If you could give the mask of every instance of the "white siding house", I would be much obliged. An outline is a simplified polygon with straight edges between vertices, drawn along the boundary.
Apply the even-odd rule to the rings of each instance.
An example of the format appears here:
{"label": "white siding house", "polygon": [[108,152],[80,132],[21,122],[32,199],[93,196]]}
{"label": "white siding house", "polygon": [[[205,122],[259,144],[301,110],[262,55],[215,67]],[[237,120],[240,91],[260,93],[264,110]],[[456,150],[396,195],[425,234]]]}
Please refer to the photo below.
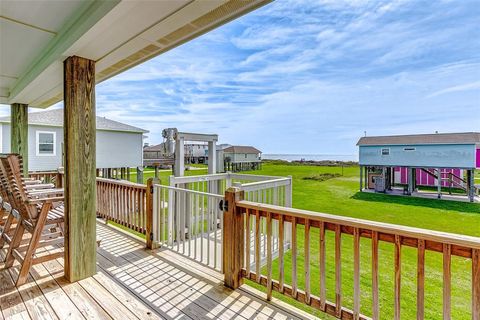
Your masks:
{"label": "white siding house", "polygon": [[[102,117],[97,117],[96,126],[97,130],[96,137],[96,162],[97,168],[110,168],[135,167],[143,165],[143,135],[149,131],[132,126]],[[29,156],[28,163],[30,171],[49,171],[58,169],[62,165],[63,143],[63,108],[41,112],[29,113],[29,130],[28,134],[29,148],[28,152]],[[0,153],[10,153],[10,148],[11,131],[10,124],[10,117],[4,117],[0,119]]]}

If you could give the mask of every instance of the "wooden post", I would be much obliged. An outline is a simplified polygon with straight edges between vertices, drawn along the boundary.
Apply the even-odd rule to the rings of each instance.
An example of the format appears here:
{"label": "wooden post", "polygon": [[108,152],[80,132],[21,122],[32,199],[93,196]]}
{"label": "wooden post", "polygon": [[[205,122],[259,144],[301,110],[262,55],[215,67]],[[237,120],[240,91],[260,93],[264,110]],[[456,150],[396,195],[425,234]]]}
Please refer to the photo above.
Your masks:
{"label": "wooden post", "polygon": [[147,249],[151,249],[153,248],[152,243],[153,245],[153,190],[153,178],[149,178],[147,181],[146,200],[146,247]]}
{"label": "wooden post", "polygon": [[155,170],[154,177],[158,179],[159,177],[159,173],[158,166],[155,165],[154,170]]}
{"label": "wooden post", "polygon": [[472,169],[467,171],[467,177],[468,193],[470,202],[474,202],[475,194],[475,188],[474,177],[475,169]]}
{"label": "wooden post", "polygon": [[364,167],[360,166],[360,187],[359,191],[362,192],[363,190],[363,168]]}
{"label": "wooden post", "polygon": [[90,277],[96,273],[96,179],[95,175],[96,163],[96,135],[95,100],[95,62],[81,57],[74,56],[67,58],[64,62],[64,132],[65,154],[65,278],[71,282]]}
{"label": "wooden post", "polygon": [[227,206],[227,210],[224,213],[223,227],[224,232],[223,245],[223,262],[225,277],[225,286],[234,289],[238,288],[243,282],[241,271],[244,259],[244,222],[242,213],[236,206],[236,202],[243,200],[244,196],[244,191],[234,187],[230,187],[225,193],[225,202]]}
{"label": "wooden post", "polygon": [[137,167],[137,183],[139,184],[143,184],[143,167]]}
{"label": "wooden post", "polygon": [[437,195],[438,199],[441,199],[442,195],[441,193],[442,181],[441,168],[437,168],[438,172],[437,177],[438,177],[437,182]]}
{"label": "wooden post", "polygon": [[23,162],[23,171],[25,177],[28,173],[28,104],[23,104],[15,103],[11,105],[11,152],[16,153],[22,156]]}
{"label": "wooden post", "polygon": [[216,140],[214,140],[208,142],[208,174],[213,174],[217,173],[216,153]]}

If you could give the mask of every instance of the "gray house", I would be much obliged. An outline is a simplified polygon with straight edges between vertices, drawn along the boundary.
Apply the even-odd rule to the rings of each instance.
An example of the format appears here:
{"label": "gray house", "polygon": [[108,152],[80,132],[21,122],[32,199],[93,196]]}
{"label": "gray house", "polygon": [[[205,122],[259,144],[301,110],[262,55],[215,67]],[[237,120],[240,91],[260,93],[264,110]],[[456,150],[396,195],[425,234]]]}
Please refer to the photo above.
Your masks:
{"label": "gray house", "polygon": [[222,159],[219,163],[223,163],[223,170],[228,171],[232,171],[234,172],[248,170],[255,170],[261,168],[261,151],[251,146],[230,146],[218,151],[217,152]]}
{"label": "gray house", "polygon": [[[97,168],[114,168],[137,167],[143,165],[143,135],[149,131],[132,126],[102,117],[96,117],[96,124],[97,131],[96,136],[96,162]],[[58,169],[62,164],[63,142],[63,108],[41,112],[29,113],[29,130],[28,134],[29,148],[28,155],[29,171],[49,171]],[[11,131],[10,124],[10,117],[2,117],[0,120],[0,153],[10,153],[10,148]]]}

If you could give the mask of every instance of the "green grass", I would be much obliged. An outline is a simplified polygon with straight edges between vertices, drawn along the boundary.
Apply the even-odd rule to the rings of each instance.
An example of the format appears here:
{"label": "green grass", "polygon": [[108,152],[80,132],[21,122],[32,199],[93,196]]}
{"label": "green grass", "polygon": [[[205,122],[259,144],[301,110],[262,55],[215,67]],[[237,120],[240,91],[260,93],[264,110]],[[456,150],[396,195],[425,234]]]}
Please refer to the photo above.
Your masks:
{"label": "green grass", "polygon": [[[253,174],[280,176],[292,175],[293,181],[293,207],[302,209],[401,225],[475,236],[480,236],[480,204],[476,204],[433,199],[427,199],[358,192],[359,184],[359,167],[343,167],[296,165],[273,163],[264,163],[262,170],[247,172]],[[471,264],[470,260],[452,257],[452,319],[471,319]],[[427,252],[426,258],[425,319],[442,319],[442,254]],[[416,249],[404,247],[402,251],[402,319],[415,319],[416,307]],[[391,244],[381,242],[379,250],[380,278],[380,303],[382,319],[393,319],[393,256],[393,248]],[[342,285],[344,305],[351,308],[353,304],[353,240],[351,236],[342,235]],[[361,239],[361,312],[371,316],[371,244],[369,239]],[[318,231],[312,227],[310,250],[311,286],[313,294],[319,294]],[[332,232],[327,232],[327,299],[334,301],[335,288],[334,259],[334,240]],[[299,226],[297,241],[299,254],[297,258],[298,278],[299,289],[304,287],[304,235],[303,228]],[[314,309],[274,292],[275,296],[324,319],[334,319]],[[291,284],[291,254],[289,250],[285,256],[285,282]],[[171,172],[160,171],[161,184],[167,185]],[[326,175],[341,175],[325,181],[307,179]],[[207,174],[206,170],[185,171],[186,175]],[[278,263],[274,260],[273,267],[274,279],[278,272]],[[144,175],[144,182],[155,173],[147,171]],[[249,285],[264,290],[264,288],[248,280]],[[477,171],[475,177],[480,181],[480,172]],[[136,176],[132,174],[131,180],[136,182]]]}
{"label": "green grass", "polygon": [[[333,174],[342,172],[340,167],[297,166],[273,164],[265,164],[262,170],[248,173],[284,176],[293,175],[293,204],[295,208],[416,227],[475,236],[480,236],[480,205],[476,204],[366,193],[359,193],[359,167],[345,167],[343,176],[325,181],[303,180],[307,177],[328,173]],[[471,264],[470,260],[453,257],[452,262],[452,319],[471,319]],[[426,319],[438,319],[442,317],[442,254],[429,252],[426,256]],[[403,247],[402,252],[402,319],[415,319],[416,307],[416,249]],[[393,319],[393,245],[381,242],[379,253],[380,275],[380,302],[382,319]],[[364,314],[371,315],[371,244],[369,239],[361,239],[361,309]],[[353,238],[344,234],[342,238],[342,285],[345,305],[351,308],[353,304]],[[319,295],[318,230],[311,228],[311,259],[310,263],[312,293]],[[327,299],[334,301],[334,240],[332,232],[327,232]],[[299,228],[297,240],[299,254],[297,259],[299,279],[299,288],[304,288],[304,235],[303,228]],[[330,318],[318,311],[277,294],[275,296],[322,318]],[[291,283],[291,255],[289,250],[285,258],[285,283]],[[278,263],[274,261],[273,275],[278,275]],[[248,280],[249,285],[262,289],[263,288]]]}

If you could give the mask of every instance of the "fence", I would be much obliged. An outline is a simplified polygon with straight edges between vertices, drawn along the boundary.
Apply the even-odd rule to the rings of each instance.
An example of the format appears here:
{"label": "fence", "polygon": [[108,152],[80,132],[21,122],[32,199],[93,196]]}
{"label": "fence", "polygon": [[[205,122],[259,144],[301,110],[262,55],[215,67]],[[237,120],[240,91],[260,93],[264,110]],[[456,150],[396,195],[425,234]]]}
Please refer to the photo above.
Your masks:
{"label": "fence", "polygon": [[126,181],[121,181],[101,178],[97,178],[97,216],[124,226],[140,233],[147,234],[147,202],[147,185],[133,183]]}
{"label": "fence", "polygon": [[225,196],[216,194],[155,184],[153,188],[153,240],[154,244],[169,248],[216,270],[222,271],[222,248],[223,234],[221,226],[223,225],[223,211],[221,207]]}
{"label": "fence", "polygon": [[62,188],[63,186],[63,173],[59,171],[38,171],[34,172],[29,172],[29,177],[38,180],[42,181],[42,183],[52,183],[58,188]]}
{"label": "fence", "polygon": [[[371,312],[373,320],[380,318],[379,298],[379,243],[390,243],[394,248],[394,264],[392,269],[394,276],[394,286],[393,307],[394,319],[400,319],[402,279],[401,275],[402,247],[411,247],[417,250],[416,290],[417,294],[417,319],[423,319],[425,315],[425,252],[440,252],[443,257],[443,319],[451,319],[451,281],[452,277],[451,258],[455,256],[470,260],[472,267],[471,281],[472,295],[472,319],[476,320],[480,319],[480,238],[445,233],[319,213],[245,201],[242,190],[228,190],[225,197],[229,207],[224,216],[224,244],[225,284],[232,288],[237,288],[245,278],[255,281],[267,288],[267,299],[271,299],[272,291],[276,291],[320,310],[340,319],[371,319],[366,315],[360,313],[361,300],[360,283],[360,239],[365,238],[370,239],[371,263]],[[342,290],[342,239],[345,234],[353,239],[353,305],[348,308],[344,305],[344,294]],[[326,244],[327,232],[334,238],[334,301],[328,301],[326,297],[326,265],[327,259]],[[291,252],[291,282],[287,284],[284,270],[285,254],[283,247],[285,225],[289,221],[292,225]],[[265,221],[267,229],[267,257],[266,270],[262,271],[258,263],[252,271],[250,259],[254,256],[257,262],[260,258],[260,248],[261,236],[259,229],[261,221]],[[274,220],[278,222],[279,236],[278,275],[273,275],[272,269],[273,258],[272,249]],[[310,274],[317,271],[320,276],[320,286],[319,295],[312,294]],[[304,251],[300,253],[297,249],[297,233],[300,225],[304,233],[303,243]],[[310,248],[314,241],[319,244],[319,257],[312,257]],[[319,264],[318,270],[311,270],[311,259],[318,259]],[[252,254],[249,235],[252,231],[255,235]],[[303,256],[303,270],[298,269],[299,254]],[[305,280],[302,288],[298,287],[301,273]],[[382,265],[381,273],[388,272],[387,266]]]}

